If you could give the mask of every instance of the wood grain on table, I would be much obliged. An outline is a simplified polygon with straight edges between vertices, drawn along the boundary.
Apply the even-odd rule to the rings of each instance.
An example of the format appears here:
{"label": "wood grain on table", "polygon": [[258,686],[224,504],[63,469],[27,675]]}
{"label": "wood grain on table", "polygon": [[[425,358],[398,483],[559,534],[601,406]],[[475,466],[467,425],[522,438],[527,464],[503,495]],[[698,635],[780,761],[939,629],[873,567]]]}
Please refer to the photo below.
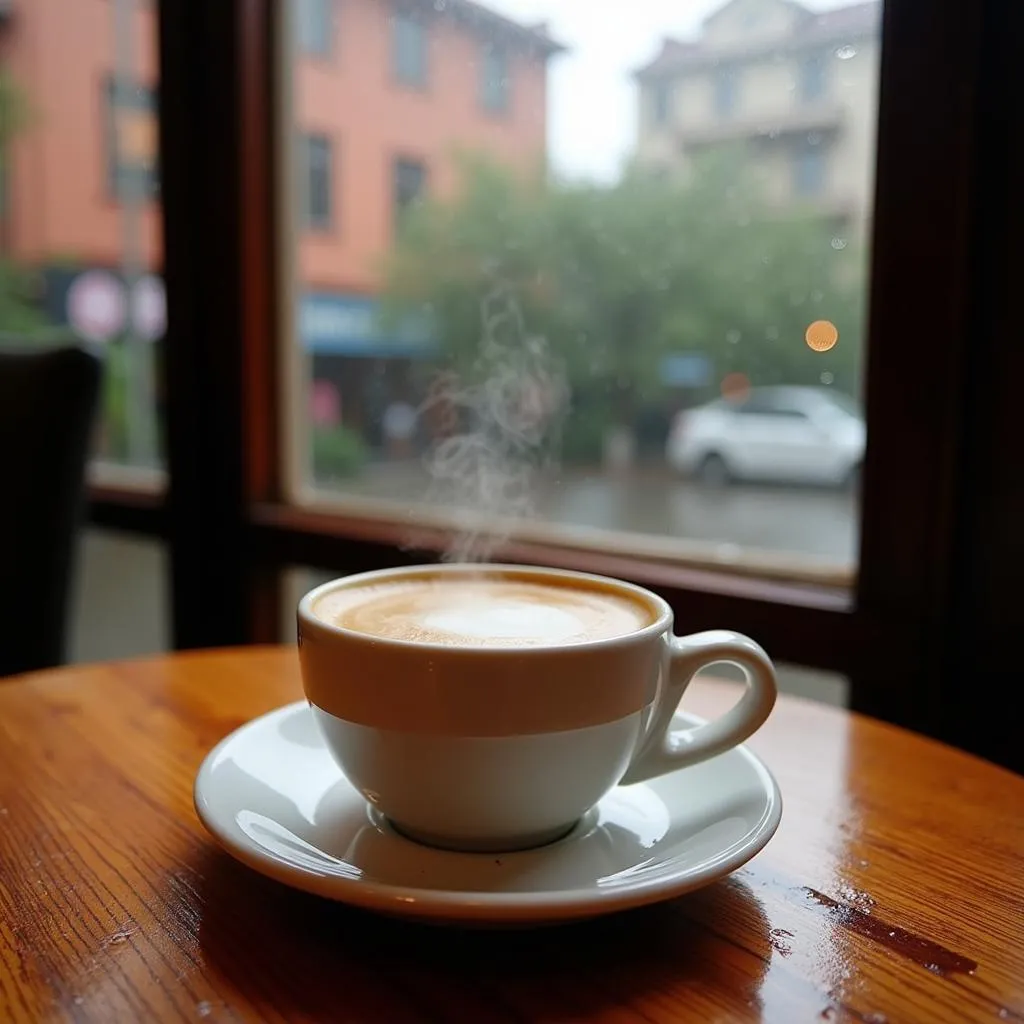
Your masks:
{"label": "wood grain on table", "polygon": [[[467,932],[387,920],[290,890],[235,863],[201,828],[192,805],[192,783],[201,760],[215,741],[257,714],[301,697],[297,659],[290,648],[253,648],[66,669],[0,682],[0,1021],[322,1021],[326,1022],[497,1021],[707,1022],[715,1020],[903,1022],[1024,1021],[1024,779],[930,741],[840,711],[785,697],[750,744],[773,770],[783,792],[784,814],[780,831],[764,851],[729,879],[665,904],[590,922],[538,930]],[[721,712],[737,695],[731,685],[697,681],[685,707],[707,717]]]}

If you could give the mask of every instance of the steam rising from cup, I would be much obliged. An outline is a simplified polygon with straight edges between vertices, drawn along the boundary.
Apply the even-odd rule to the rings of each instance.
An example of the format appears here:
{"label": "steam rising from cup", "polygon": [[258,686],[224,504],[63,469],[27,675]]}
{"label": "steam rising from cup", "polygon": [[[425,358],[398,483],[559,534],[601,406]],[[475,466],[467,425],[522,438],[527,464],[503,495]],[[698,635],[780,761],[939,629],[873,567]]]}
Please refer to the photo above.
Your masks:
{"label": "steam rising from cup", "polygon": [[535,513],[537,489],[544,475],[554,472],[559,464],[562,424],[569,407],[569,393],[563,365],[552,353],[545,338],[527,333],[520,306],[509,289],[499,286],[481,301],[481,335],[475,360],[465,380],[450,371],[439,375],[418,413],[444,425],[424,458],[431,481],[428,499],[455,507],[459,531],[444,555],[446,561],[485,561],[508,536],[508,520],[528,518]]}

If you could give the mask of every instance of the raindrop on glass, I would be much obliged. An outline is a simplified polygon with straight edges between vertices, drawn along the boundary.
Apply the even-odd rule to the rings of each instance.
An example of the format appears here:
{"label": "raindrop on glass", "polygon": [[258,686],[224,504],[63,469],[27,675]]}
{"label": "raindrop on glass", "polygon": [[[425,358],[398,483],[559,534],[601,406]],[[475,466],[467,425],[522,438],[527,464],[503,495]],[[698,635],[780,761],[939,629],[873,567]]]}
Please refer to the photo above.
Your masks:
{"label": "raindrop on glass", "polygon": [[845,249],[848,243],[846,239],[839,237],[833,237],[831,241],[831,246],[834,250],[839,251]]}
{"label": "raindrop on glass", "polygon": [[730,329],[726,334],[726,340],[731,344],[737,344],[741,339],[741,332],[736,329]]}
{"label": "raindrop on glass", "polygon": [[857,49],[853,46],[848,44],[840,47],[836,50],[836,55],[839,60],[849,60],[857,55]]}
{"label": "raindrop on glass", "polygon": [[824,385],[831,385],[834,381],[834,375],[828,371],[824,371],[820,376],[820,382]]}

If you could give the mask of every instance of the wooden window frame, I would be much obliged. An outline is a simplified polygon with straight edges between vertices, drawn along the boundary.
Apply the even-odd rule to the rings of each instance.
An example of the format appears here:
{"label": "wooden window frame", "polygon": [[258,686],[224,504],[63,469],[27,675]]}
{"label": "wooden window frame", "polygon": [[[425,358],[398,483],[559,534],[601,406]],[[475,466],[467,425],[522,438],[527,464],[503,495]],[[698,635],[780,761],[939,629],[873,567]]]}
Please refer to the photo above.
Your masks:
{"label": "wooden window frame", "polygon": [[[974,678],[993,686],[1020,676],[1013,609],[1024,564],[1015,525],[1024,522],[1019,475],[992,443],[1018,435],[1014,381],[1024,380],[1010,297],[1020,274],[1021,202],[1014,183],[1022,179],[1019,70],[1013,43],[1023,38],[1020,7],[995,0],[887,0],[884,10],[866,398],[869,433],[863,473],[859,569],[852,591],[758,579],[512,540],[499,556],[605,572],[653,586],[670,601],[684,630],[727,625],[751,634],[780,659],[842,672],[850,678],[853,708],[930,733],[1022,770],[1022,753],[1010,719],[972,691]],[[180,648],[277,640],[282,569],[295,564],[348,572],[435,557],[447,541],[443,531],[425,535],[421,551],[408,551],[399,527],[358,515],[329,515],[286,505],[281,468],[281,410],[275,370],[281,256],[275,244],[278,173],[274,96],[283,86],[273,47],[273,0],[161,0],[160,15],[161,94],[176,98],[160,107],[169,328],[165,365],[169,487],[165,498],[108,489],[93,491],[94,523],[164,537],[170,548],[174,644]]]}

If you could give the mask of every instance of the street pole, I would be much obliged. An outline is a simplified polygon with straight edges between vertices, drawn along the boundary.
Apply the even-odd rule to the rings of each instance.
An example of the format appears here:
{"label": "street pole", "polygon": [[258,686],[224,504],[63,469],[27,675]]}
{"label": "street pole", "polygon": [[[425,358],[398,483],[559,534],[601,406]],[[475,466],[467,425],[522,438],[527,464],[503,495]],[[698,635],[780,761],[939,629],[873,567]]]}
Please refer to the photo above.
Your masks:
{"label": "street pole", "polygon": [[[144,268],[141,247],[141,212],[143,175],[133,159],[128,163],[129,173],[117,176],[117,185],[120,192],[122,241],[121,246],[121,271],[127,298],[127,320],[122,342],[125,360],[127,434],[129,463],[133,465],[152,465],[155,461],[155,397],[153,387],[153,346],[136,329],[134,306],[136,287]],[[118,108],[126,91],[137,89],[134,47],[134,21],[136,0],[114,0],[113,7],[115,45],[115,79],[113,119],[115,127],[115,159],[120,170],[124,148]]]}

